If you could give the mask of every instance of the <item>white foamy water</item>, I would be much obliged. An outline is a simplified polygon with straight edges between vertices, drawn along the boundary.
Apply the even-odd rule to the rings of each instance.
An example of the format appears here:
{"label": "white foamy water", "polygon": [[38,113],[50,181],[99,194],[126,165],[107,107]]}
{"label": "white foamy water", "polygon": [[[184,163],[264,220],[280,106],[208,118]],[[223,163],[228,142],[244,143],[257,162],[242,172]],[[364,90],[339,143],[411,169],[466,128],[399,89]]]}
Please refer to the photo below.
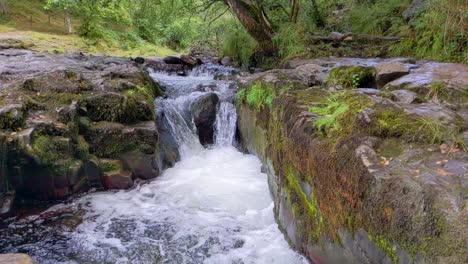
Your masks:
{"label": "white foamy water", "polygon": [[254,156],[241,153],[233,147],[215,147],[183,160],[164,172],[162,176],[150,183],[129,191],[98,193],[86,196],[80,202],[86,204],[87,213],[85,221],[73,235],[72,239],[81,249],[83,260],[122,263],[258,263],[280,263],[289,264],[307,262],[288,246],[274,219],[273,210],[273,203],[269,194],[266,175],[260,172],[261,162]]}

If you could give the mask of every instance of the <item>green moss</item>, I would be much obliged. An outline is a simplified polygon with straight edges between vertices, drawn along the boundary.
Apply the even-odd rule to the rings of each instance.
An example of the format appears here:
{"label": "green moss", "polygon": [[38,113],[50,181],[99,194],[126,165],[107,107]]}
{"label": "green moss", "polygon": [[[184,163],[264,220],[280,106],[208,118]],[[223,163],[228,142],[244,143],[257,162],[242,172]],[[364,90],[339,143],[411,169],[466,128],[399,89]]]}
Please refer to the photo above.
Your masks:
{"label": "green moss", "polygon": [[54,141],[52,137],[49,136],[41,135],[34,139],[33,148],[35,153],[41,160],[44,164],[52,164],[59,160],[60,160],[61,156],[59,151],[59,147],[55,140]]}
{"label": "green moss", "polygon": [[286,172],[285,178],[286,182],[283,188],[286,192],[288,200],[291,203],[293,216],[296,219],[300,219],[306,221],[305,230],[303,230],[307,236],[307,237],[316,241],[320,238],[324,224],[323,218],[318,205],[315,195],[311,193],[311,197],[307,197],[305,193],[303,192],[299,182],[294,175],[293,171],[290,169]]}
{"label": "green moss", "polygon": [[355,66],[340,66],[334,68],[329,72],[328,81],[330,83],[339,85],[346,89],[356,88],[360,88],[365,87],[365,88],[372,87],[375,81],[375,70],[373,67]]}
{"label": "green moss", "polygon": [[386,255],[390,258],[393,263],[398,263],[399,258],[398,257],[396,253],[396,247],[392,245],[392,243],[383,236],[379,235],[369,235],[369,239],[377,245],[378,247],[384,251]]}
{"label": "green moss", "polygon": [[116,172],[121,170],[122,165],[120,161],[119,160],[105,159],[100,159],[98,163],[99,168],[101,172]]}
{"label": "green moss", "polygon": [[401,109],[389,107],[386,108],[380,107],[375,110],[373,118],[373,124],[369,127],[369,131],[374,135],[385,138],[390,137],[402,138],[408,141],[427,143],[433,144],[442,142],[446,137],[448,132],[447,128],[440,123],[433,120],[418,116],[409,115]]}
{"label": "green moss", "polygon": [[75,151],[76,156],[81,159],[83,160],[88,158],[89,156],[89,145],[86,141],[83,136],[78,136],[77,139]]}

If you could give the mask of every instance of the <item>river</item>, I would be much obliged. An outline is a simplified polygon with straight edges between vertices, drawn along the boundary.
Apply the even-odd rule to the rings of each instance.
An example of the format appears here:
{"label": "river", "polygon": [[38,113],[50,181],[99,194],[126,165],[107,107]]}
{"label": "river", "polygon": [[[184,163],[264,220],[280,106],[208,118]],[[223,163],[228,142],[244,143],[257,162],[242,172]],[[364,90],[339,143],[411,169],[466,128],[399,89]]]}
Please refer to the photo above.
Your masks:
{"label": "river", "polygon": [[[163,73],[152,74],[166,89],[168,98],[156,100],[156,106],[163,109],[181,154],[181,160],[155,180],[139,184],[127,191],[111,191],[90,193],[77,198],[69,204],[54,206],[70,208],[80,212],[80,222],[72,228],[61,228],[62,222],[49,222],[46,228],[33,221],[23,222],[27,229],[43,233],[21,243],[3,241],[0,245],[0,252],[11,251],[25,252],[31,255],[40,263],[184,263],[269,264],[274,263],[283,264],[307,263],[306,259],[290,248],[274,219],[273,204],[269,191],[266,174],[262,173],[260,160],[253,155],[242,153],[235,146],[236,113],[232,100],[235,90],[234,84],[228,81],[215,81],[213,69],[194,70],[189,76],[173,76]],[[189,110],[192,101],[204,94],[207,87],[217,93],[220,99],[215,124],[215,144],[206,148],[201,146]],[[28,235],[24,228],[17,228],[24,233],[11,232],[8,237]]]}

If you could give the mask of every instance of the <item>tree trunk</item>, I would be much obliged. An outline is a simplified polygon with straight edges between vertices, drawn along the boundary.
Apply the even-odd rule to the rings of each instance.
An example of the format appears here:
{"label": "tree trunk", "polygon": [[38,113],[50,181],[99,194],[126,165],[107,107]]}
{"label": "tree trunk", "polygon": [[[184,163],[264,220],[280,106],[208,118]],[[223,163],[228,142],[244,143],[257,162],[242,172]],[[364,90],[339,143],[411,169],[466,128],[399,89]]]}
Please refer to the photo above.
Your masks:
{"label": "tree trunk", "polygon": [[72,32],[72,25],[68,10],[66,8],[64,11],[64,20],[66,29],[68,34],[71,34]]}
{"label": "tree trunk", "polygon": [[9,15],[9,11],[8,4],[7,0],[0,0],[0,4],[1,14],[5,16],[8,16]]}
{"label": "tree trunk", "polygon": [[292,23],[296,23],[299,11],[299,0],[290,0],[291,10],[290,16],[290,20]]}
{"label": "tree trunk", "polygon": [[263,52],[274,52],[275,48],[272,39],[275,33],[272,28],[264,11],[262,7],[256,7],[253,5],[242,0],[224,0],[231,10],[236,16],[240,22],[247,31],[258,43]]}

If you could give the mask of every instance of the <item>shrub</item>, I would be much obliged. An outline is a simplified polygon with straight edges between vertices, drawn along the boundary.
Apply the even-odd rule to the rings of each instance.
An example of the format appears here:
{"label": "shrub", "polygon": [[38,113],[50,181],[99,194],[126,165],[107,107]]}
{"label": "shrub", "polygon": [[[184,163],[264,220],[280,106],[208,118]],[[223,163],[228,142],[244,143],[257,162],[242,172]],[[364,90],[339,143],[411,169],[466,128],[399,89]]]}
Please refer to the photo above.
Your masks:
{"label": "shrub", "polygon": [[260,110],[266,106],[271,107],[273,101],[276,95],[275,91],[272,85],[268,84],[264,84],[259,81],[252,84],[249,88],[240,89],[237,94],[238,101],[242,103],[245,102],[250,106],[258,110]]}
{"label": "shrub", "polygon": [[228,56],[239,62],[244,65],[248,65],[251,59],[257,48],[257,44],[255,40],[247,33],[243,27],[236,22],[232,21],[232,22],[226,25],[225,32],[222,41],[221,50],[222,56]]}

